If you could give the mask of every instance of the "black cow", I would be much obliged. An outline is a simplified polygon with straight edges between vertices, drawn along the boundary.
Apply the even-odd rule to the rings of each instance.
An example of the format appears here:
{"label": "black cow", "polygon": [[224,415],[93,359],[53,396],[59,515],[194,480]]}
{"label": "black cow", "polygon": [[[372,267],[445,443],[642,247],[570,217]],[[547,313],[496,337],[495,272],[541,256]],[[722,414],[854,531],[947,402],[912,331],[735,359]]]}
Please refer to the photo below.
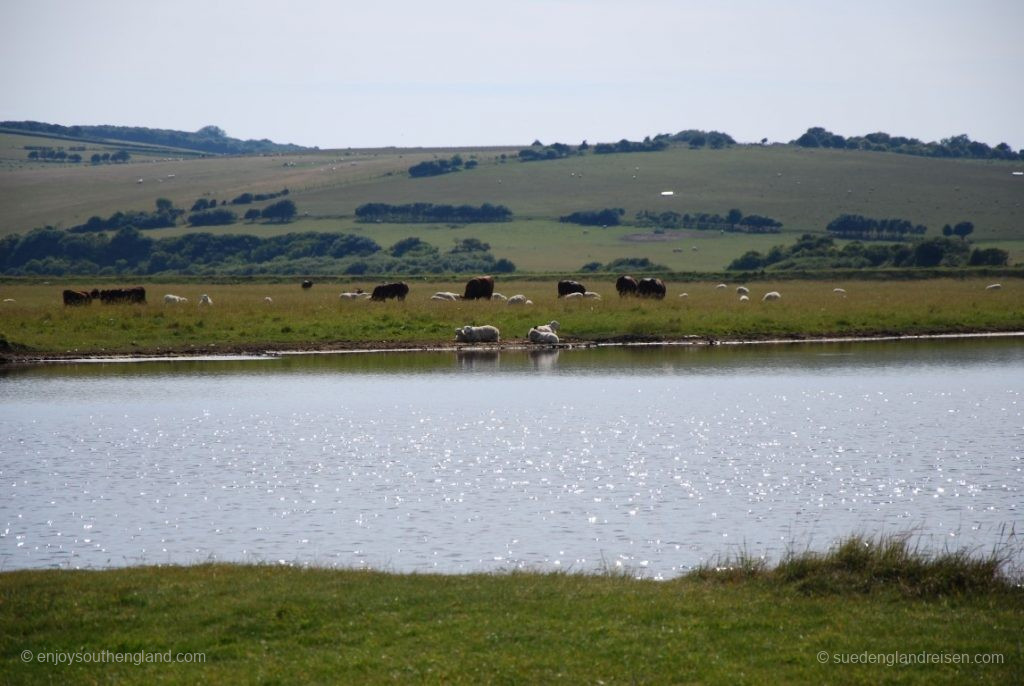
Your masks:
{"label": "black cow", "polygon": [[383,301],[392,298],[396,298],[399,300],[404,300],[409,291],[408,285],[402,282],[395,282],[376,286],[373,291],[371,296],[371,300],[378,301]]}
{"label": "black cow", "polygon": [[560,298],[571,293],[578,293],[582,294],[586,293],[586,287],[576,281],[566,280],[562,280],[557,283],[558,296]]}
{"label": "black cow", "polygon": [[666,295],[667,290],[662,280],[657,278],[641,278],[637,285],[637,294],[641,297],[652,297],[658,299],[663,299]]}
{"label": "black cow", "polygon": [[494,280],[492,276],[478,276],[469,280],[466,285],[463,298],[465,300],[486,299],[490,299],[494,291]]}
{"label": "black cow", "polygon": [[84,291],[64,290],[62,294],[63,296],[63,302],[65,306],[74,306],[87,305],[91,303],[92,297],[90,292]]}
{"label": "black cow", "polygon": [[145,288],[140,286],[135,287],[97,290],[96,288],[92,292],[92,297],[98,297],[102,303],[106,304],[125,303],[135,303],[144,304],[146,301]]}
{"label": "black cow", "polygon": [[636,279],[629,275],[621,275],[616,281],[615,285],[619,295],[622,297],[629,295],[637,295],[638,283]]}
{"label": "black cow", "polygon": [[314,283],[310,280],[304,280],[301,284],[302,289],[311,289]]}

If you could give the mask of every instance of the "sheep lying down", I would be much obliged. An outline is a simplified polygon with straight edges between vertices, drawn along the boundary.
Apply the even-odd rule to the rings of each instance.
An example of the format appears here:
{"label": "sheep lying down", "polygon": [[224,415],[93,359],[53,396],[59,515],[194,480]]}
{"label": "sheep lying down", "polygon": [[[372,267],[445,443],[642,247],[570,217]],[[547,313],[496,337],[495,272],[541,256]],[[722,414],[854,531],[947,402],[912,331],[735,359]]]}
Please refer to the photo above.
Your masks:
{"label": "sheep lying down", "polygon": [[479,342],[499,342],[500,332],[496,327],[490,325],[480,326],[473,326],[467,325],[455,330],[456,338],[456,342],[474,343]]}

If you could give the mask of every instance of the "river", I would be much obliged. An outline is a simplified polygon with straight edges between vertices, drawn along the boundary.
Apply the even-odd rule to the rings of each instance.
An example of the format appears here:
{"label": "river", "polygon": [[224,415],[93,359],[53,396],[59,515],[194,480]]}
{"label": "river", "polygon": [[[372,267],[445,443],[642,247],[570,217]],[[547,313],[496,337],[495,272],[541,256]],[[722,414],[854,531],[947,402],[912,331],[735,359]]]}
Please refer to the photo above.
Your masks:
{"label": "river", "polygon": [[923,550],[1008,550],[1019,561],[1024,487],[1024,347],[1019,339],[739,346],[684,346],[464,353],[440,352],[313,355],[250,360],[53,364],[0,369],[0,568],[85,568],[215,561],[261,562],[453,573],[513,569],[622,570],[652,578],[669,578],[740,553],[777,559],[789,550],[822,550],[849,534],[905,534]]}

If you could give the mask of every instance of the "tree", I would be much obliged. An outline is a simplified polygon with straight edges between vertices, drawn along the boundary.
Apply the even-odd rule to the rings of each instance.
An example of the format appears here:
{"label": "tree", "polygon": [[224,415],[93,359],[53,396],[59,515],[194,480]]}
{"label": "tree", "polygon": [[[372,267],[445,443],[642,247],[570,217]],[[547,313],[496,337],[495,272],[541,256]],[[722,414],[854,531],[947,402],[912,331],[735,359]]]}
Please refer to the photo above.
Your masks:
{"label": "tree", "polygon": [[951,224],[945,224],[942,229],[942,233],[944,237],[951,237],[953,234],[953,230]]}
{"label": "tree", "polygon": [[157,212],[163,214],[171,212],[173,208],[173,203],[170,199],[164,198],[158,198],[155,202]]}
{"label": "tree", "polygon": [[262,214],[263,218],[275,220],[282,223],[290,221],[296,216],[297,212],[296,204],[291,199],[285,199],[272,204],[263,209]]}
{"label": "tree", "polygon": [[261,211],[255,208],[251,208],[244,213],[244,219],[250,222],[250,223],[261,217]]}
{"label": "tree", "polygon": [[958,236],[963,240],[974,231],[974,226],[972,222],[965,221],[957,224],[953,227],[953,233]]}
{"label": "tree", "polygon": [[738,224],[743,217],[742,212],[738,209],[734,208],[729,210],[726,219],[729,224],[734,225]]}

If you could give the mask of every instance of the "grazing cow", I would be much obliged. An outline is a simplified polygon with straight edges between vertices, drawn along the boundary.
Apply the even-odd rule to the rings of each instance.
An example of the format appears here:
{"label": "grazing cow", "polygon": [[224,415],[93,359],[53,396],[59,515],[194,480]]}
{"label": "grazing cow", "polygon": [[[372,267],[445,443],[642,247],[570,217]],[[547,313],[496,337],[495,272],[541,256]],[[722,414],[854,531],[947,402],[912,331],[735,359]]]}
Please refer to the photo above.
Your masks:
{"label": "grazing cow", "polygon": [[140,286],[128,288],[106,289],[100,290],[95,288],[91,293],[93,298],[99,298],[102,304],[107,304],[121,303],[123,302],[144,304],[146,301],[145,288]]}
{"label": "grazing cow", "polygon": [[395,298],[403,302],[409,291],[409,286],[403,282],[395,282],[393,283],[382,284],[375,287],[371,296],[371,300],[378,301],[384,301],[388,299]]}
{"label": "grazing cow", "polygon": [[578,293],[581,295],[588,290],[581,284],[575,281],[569,280],[560,280],[557,285],[558,297],[563,297],[571,293]]}
{"label": "grazing cow", "polygon": [[304,280],[301,284],[301,288],[304,289],[311,289],[314,283],[310,280]]}
{"label": "grazing cow", "polygon": [[436,292],[432,297],[431,295],[431,300],[454,302],[463,298],[456,293],[450,292]]}
{"label": "grazing cow", "polygon": [[91,303],[92,297],[90,293],[85,291],[64,290],[62,294],[63,298],[63,302],[65,306],[74,306],[87,305]]}
{"label": "grazing cow", "polygon": [[163,299],[165,304],[177,304],[189,301],[186,297],[179,296],[172,294],[165,294]]}
{"label": "grazing cow", "polygon": [[740,286],[736,288],[736,293],[740,295],[749,295],[749,289],[743,286]]}
{"label": "grazing cow", "polygon": [[208,294],[202,294],[199,301],[200,306],[206,305],[211,307],[213,303],[212,300]]}
{"label": "grazing cow", "polygon": [[1003,286],[999,283],[995,283],[988,285],[985,290],[992,291],[996,290],[1000,290]]}
{"label": "grazing cow", "polygon": [[620,298],[628,295],[636,295],[638,286],[637,280],[633,277],[629,275],[623,275],[617,278],[615,286]]}
{"label": "grazing cow", "polygon": [[535,327],[529,330],[527,337],[530,342],[537,344],[559,344],[559,336],[551,330],[545,331]]}
{"label": "grazing cow", "polygon": [[456,336],[456,342],[466,342],[470,343],[479,342],[499,342],[500,332],[496,327],[490,325],[480,326],[479,327],[467,325],[455,330]]}
{"label": "grazing cow", "polygon": [[494,291],[494,280],[492,276],[479,276],[471,279],[466,283],[463,299],[467,300],[484,299],[490,299]]}
{"label": "grazing cow", "polygon": [[662,299],[665,297],[667,290],[662,280],[658,278],[643,278],[638,283],[638,295],[641,297],[652,297],[658,299]]}
{"label": "grazing cow", "polygon": [[772,301],[781,299],[781,294],[776,291],[767,292],[763,297],[761,301]]}
{"label": "grazing cow", "polygon": [[531,304],[531,301],[528,300],[525,295],[520,294],[516,294],[508,298],[507,303],[509,305],[520,305]]}

